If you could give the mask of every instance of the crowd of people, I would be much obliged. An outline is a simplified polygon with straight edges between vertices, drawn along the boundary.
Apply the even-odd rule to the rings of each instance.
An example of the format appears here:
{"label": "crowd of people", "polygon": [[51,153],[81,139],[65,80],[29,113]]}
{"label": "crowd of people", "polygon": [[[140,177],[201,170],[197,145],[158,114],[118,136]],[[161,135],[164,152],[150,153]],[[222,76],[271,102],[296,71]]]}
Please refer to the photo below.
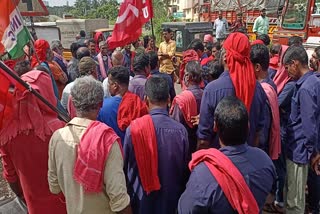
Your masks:
{"label": "crowd of people", "polygon": [[[320,48],[316,48],[310,61],[299,37],[290,37],[288,45],[271,44],[268,36],[262,33],[251,45],[245,32],[236,30],[225,38],[206,35],[202,39],[194,39],[183,53],[179,71],[177,68],[176,45],[172,37],[172,29],[163,29],[163,41],[157,49],[153,36],[146,36],[143,41],[137,41],[120,49],[110,50],[102,33],[97,33],[93,39],[87,39],[84,31],[80,33],[79,38],[71,46],[72,58],[68,63],[63,57],[63,48],[59,40],[48,42],[42,39],[35,40],[34,52],[30,62],[22,61],[10,64],[11,68],[25,81],[60,111],[67,112],[72,119],[68,122],[61,121],[59,116],[29,92],[16,88],[8,93],[8,103],[13,113],[5,115],[3,127],[0,131],[0,149],[4,171],[4,177],[18,197],[25,201],[30,214],[91,213],[240,213],[255,214],[264,211],[276,213],[319,213],[320,185],[320,74]],[[174,82],[181,82],[182,93],[176,94]],[[225,26],[222,20],[216,23],[217,29]],[[274,200],[267,203],[267,196],[274,196]]]}

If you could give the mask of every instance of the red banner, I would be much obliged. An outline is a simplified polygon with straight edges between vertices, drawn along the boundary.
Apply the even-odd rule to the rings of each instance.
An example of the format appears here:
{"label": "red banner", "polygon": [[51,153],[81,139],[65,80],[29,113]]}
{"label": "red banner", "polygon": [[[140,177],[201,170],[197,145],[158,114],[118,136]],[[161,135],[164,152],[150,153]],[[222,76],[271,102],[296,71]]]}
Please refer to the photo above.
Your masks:
{"label": "red banner", "polygon": [[138,39],[142,32],[142,26],[147,22],[153,17],[152,0],[125,0],[121,3],[119,12],[115,26],[111,38],[108,42],[109,48],[112,49],[119,47],[122,47]]}

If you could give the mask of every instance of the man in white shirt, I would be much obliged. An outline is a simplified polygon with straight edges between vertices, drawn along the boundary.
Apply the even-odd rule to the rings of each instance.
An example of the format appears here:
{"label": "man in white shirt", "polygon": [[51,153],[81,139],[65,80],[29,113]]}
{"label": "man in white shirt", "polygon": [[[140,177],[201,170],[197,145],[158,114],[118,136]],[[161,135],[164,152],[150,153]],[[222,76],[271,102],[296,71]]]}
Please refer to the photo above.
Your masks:
{"label": "man in white shirt", "polygon": [[226,19],[222,17],[222,11],[220,11],[219,10],[218,17],[214,22],[214,28],[216,31],[216,39],[220,42],[226,38],[226,33],[228,32],[226,32],[228,28],[228,23]]}

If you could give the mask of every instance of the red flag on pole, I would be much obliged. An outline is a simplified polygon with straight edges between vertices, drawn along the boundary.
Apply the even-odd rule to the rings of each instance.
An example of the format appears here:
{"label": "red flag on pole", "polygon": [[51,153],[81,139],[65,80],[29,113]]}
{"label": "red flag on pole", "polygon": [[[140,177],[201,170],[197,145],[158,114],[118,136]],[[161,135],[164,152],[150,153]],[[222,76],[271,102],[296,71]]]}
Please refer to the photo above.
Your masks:
{"label": "red flag on pole", "polygon": [[138,39],[142,32],[142,26],[147,22],[153,17],[152,0],[125,0],[121,3],[119,12],[115,26],[113,31],[112,36],[108,43],[109,48],[112,49],[125,46],[125,45]]}

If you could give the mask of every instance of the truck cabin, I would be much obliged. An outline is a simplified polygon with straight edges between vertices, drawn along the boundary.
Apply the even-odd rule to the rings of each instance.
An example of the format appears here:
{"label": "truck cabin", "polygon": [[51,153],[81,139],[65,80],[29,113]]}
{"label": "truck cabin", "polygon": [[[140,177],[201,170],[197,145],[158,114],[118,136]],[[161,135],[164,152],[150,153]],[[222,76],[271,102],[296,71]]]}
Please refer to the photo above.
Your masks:
{"label": "truck cabin", "polygon": [[166,23],[162,23],[161,28],[162,26],[162,29],[166,28],[170,28],[173,32],[172,39],[176,41],[176,50],[177,56],[182,57],[182,52],[186,50],[188,45],[190,44],[193,39],[199,39],[203,40],[205,34],[213,34],[213,27],[211,23],[209,22],[168,22]]}
{"label": "truck cabin", "polygon": [[303,38],[303,41],[305,41],[310,37],[319,37],[320,25],[320,0],[287,0],[286,2],[285,11],[282,20],[281,25],[277,31],[274,36],[273,42],[278,42],[282,44],[288,44],[288,38],[292,36],[299,36]]}

